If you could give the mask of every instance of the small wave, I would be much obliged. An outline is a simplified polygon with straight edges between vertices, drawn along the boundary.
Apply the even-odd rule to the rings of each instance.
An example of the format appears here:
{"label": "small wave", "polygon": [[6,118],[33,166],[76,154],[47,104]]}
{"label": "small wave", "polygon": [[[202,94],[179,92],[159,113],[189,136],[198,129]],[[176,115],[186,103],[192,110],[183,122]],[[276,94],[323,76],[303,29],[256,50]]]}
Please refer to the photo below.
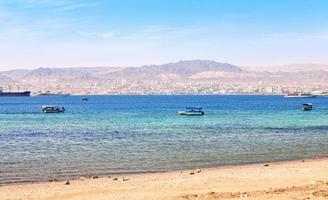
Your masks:
{"label": "small wave", "polygon": [[294,127],[265,127],[263,128],[264,130],[279,131],[293,132],[300,131],[317,131],[328,130],[328,126],[324,125],[319,125],[321,126],[310,126]]}

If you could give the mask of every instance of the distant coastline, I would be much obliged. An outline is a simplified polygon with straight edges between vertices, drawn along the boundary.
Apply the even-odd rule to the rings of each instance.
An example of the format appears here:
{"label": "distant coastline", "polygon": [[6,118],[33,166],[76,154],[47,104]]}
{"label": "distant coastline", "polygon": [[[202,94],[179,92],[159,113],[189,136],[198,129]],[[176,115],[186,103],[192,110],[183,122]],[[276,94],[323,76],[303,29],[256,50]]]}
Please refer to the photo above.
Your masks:
{"label": "distant coastline", "polygon": [[[175,93],[171,94],[161,94],[157,93],[143,94],[134,93],[128,94],[124,94],[114,93],[112,94],[70,94],[70,96],[81,96],[79,97],[88,96],[284,96],[287,94],[281,94],[261,93],[239,93],[219,94],[213,94],[209,93],[207,94],[199,93],[201,94],[193,93],[187,94],[183,93],[179,94]],[[40,96],[33,94],[31,94],[31,97],[65,97],[60,95],[56,96],[57,95],[49,96]],[[320,95],[319,93],[318,97],[327,97],[327,95]]]}
{"label": "distant coastline", "polygon": [[288,69],[296,69],[291,71],[253,71],[246,68],[227,63],[223,63],[210,60],[187,60],[174,63],[170,63],[159,65],[148,65],[137,67],[109,67],[45,68],[14,70],[0,72],[1,86],[5,92],[18,86],[21,90],[30,90],[33,94],[49,91],[53,93],[68,93],[78,95],[95,94],[174,94],[284,94],[288,92],[302,91],[309,92],[319,91],[324,92],[328,92],[328,71],[323,68],[312,67],[318,65],[303,65],[298,72],[296,64],[294,68],[288,65]]}

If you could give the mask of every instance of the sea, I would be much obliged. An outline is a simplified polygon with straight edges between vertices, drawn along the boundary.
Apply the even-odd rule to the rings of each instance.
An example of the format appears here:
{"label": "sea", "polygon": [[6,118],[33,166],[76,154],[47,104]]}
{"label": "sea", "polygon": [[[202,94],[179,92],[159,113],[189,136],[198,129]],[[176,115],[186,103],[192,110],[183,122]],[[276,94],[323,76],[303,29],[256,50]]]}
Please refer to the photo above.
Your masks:
{"label": "sea", "polygon": [[[0,97],[0,184],[4,184],[58,180],[92,176],[108,176],[121,174],[155,172],[202,168],[265,162],[303,159],[328,156],[328,98],[323,97],[311,98],[285,98],[281,96],[269,96],[215,95],[203,96],[199,95],[173,96],[87,96],[88,101],[82,101],[83,96],[53,97]],[[176,112],[190,106],[202,106],[205,116],[179,116]],[[41,113],[41,105],[62,105],[66,109],[65,113]],[[313,103],[313,111],[302,111],[302,103]]]}

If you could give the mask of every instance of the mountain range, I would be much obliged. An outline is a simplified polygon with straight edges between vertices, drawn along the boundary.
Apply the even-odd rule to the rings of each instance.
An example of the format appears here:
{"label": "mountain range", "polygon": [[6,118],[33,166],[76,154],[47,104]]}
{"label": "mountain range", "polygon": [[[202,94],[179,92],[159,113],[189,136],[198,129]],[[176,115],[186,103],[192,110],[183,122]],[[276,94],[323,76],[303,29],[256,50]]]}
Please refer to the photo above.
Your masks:
{"label": "mountain range", "polygon": [[280,66],[279,70],[257,70],[251,67],[240,67],[232,64],[219,62],[208,60],[189,60],[159,65],[148,65],[137,67],[99,67],[45,68],[13,70],[0,72],[0,86],[5,90],[16,88],[22,90],[30,90],[34,93],[41,91],[61,92],[77,94],[167,94],[204,93],[208,94],[222,92],[236,92],[240,93],[249,92],[260,92],[265,88],[279,88],[278,94],[284,90],[295,89],[308,89],[315,90],[328,88],[328,65],[292,65],[285,67],[286,70]]}

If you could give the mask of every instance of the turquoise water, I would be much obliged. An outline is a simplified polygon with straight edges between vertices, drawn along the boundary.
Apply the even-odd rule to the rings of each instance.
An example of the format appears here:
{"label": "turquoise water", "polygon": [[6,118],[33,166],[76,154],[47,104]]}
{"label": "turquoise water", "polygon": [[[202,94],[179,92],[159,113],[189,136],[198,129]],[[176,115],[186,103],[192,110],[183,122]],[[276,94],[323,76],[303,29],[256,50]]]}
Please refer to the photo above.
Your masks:
{"label": "turquoise water", "polygon": [[[80,96],[68,97],[40,97],[0,98],[0,184],[72,178],[91,175],[106,175],[122,173],[127,173],[174,170],[271,161],[301,159],[328,155],[328,98],[302,99],[285,99],[281,96],[89,96],[89,101],[82,101]],[[197,106],[202,105],[206,114],[202,116],[180,116],[175,113],[187,106]],[[43,104],[56,104],[63,105],[66,109],[66,113],[50,114],[44,114],[40,112]],[[300,109],[303,102],[311,102],[315,105],[313,111],[305,112]]]}

